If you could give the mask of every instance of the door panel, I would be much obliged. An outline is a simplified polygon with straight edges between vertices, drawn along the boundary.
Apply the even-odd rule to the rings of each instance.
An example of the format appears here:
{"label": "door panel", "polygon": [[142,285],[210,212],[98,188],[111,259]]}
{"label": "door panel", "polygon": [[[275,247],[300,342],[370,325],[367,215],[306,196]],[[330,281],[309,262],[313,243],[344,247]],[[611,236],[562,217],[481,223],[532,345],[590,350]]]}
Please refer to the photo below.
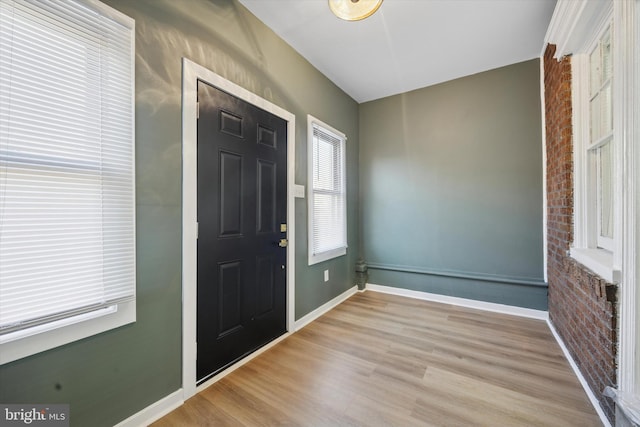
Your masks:
{"label": "door panel", "polygon": [[279,239],[287,237],[280,230],[280,224],[286,223],[286,121],[203,82],[198,82],[199,117],[198,122],[198,197],[197,349],[197,382],[201,383],[214,374],[282,334],[286,331],[286,248],[278,247]]}
{"label": "door panel", "polygon": [[243,198],[242,175],[242,156],[235,154],[221,151],[219,165],[220,180],[219,203],[220,211],[219,215],[220,219],[220,237],[229,237],[242,235],[241,225],[242,223],[242,202]]}
{"label": "door panel", "polygon": [[257,204],[258,208],[257,217],[257,233],[276,233],[276,164],[263,160],[259,160],[257,165],[258,173],[257,175],[258,179],[257,185],[258,191]]}
{"label": "door panel", "polygon": [[218,311],[219,315],[219,328],[218,337],[221,337],[242,327],[242,302],[241,298],[242,276],[242,263],[238,261],[222,263],[218,264],[219,278],[218,282],[219,286]]}

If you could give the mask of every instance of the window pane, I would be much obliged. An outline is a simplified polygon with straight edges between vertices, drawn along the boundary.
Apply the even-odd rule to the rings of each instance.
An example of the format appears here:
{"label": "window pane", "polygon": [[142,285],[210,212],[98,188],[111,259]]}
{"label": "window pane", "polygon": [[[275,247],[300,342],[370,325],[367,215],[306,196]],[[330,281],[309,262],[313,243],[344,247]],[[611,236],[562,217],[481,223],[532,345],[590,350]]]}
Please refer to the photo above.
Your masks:
{"label": "window pane", "polygon": [[601,129],[601,123],[600,116],[601,112],[600,101],[600,95],[596,95],[590,102],[590,136],[591,134],[590,140],[592,143],[596,141],[600,138],[602,134]]}
{"label": "window pane", "polygon": [[343,217],[344,207],[343,205],[344,201],[341,195],[315,193],[314,198],[314,228],[313,232],[315,253],[320,253],[345,246],[343,239],[344,233],[344,224]]}
{"label": "window pane", "polygon": [[339,160],[339,156],[337,152],[339,151],[339,140],[338,143],[315,137],[314,142],[315,155],[314,164],[314,188],[328,190],[339,190],[338,186],[339,184],[336,180],[336,173]]}
{"label": "window pane", "polygon": [[602,83],[606,82],[607,80],[611,78],[612,68],[611,46],[611,42],[610,31],[607,31],[603,37],[601,43],[601,48],[602,66],[601,64],[602,72],[601,71],[602,78]]}
{"label": "window pane", "polygon": [[592,144],[612,132],[612,107],[611,90],[612,57],[610,32],[608,29],[590,56],[590,140]]}
{"label": "window pane", "polygon": [[599,91],[601,85],[600,72],[600,48],[598,45],[591,54],[590,57],[590,93],[592,97],[595,94]]}
{"label": "window pane", "polygon": [[[2,265],[2,297],[0,301],[0,325],[10,325],[77,308],[79,303],[85,306],[104,302],[103,279],[103,252],[101,237],[103,227],[100,176],[87,177],[51,168],[25,167],[4,167],[1,175],[6,191],[2,191],[0,204],[4,215],[0,254]],[[29,290],[36,293],[43,304],[34,304],[33,298],[20,298]]]}
{"label": "window pane", "polygon": [[602,90],[600,97],[600,109],[601,137],[608,134],[612,131],[612,124],[613,120],[612,113],[611,85],[609,82]]}
{"label": "window pane", "polygon": [[613,192],[612,169],[612,143],[610,142],[599,149],[598,161],[599,171],[598,181],[599,193],[598,197],[600,224],[600,234],[602,237],[613,238]]}

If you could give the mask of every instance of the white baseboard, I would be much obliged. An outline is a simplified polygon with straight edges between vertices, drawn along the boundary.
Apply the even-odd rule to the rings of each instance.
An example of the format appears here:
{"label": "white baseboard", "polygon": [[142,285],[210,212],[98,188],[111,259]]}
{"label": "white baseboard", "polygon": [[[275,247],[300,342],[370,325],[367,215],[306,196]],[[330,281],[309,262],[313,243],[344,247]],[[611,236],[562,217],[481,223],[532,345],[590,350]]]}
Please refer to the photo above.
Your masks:
{"label": "white baseboard", "polygon": [[[595,397],[588,387],[573,361],[570,357],[566,348],[551,325],[548,321],[548,313],[545,311],[529,309],[466,299],[372,284],[367,284],[365,291],[359,291],[356,285],[299,319],[294,323],[294,331],[298,331],[343,302],[358,292],[372,291],[449,304],[537,319],[546,320],[575,372],[606,427],[611,427],[599,406]],[[116,425],[115,427],[134,427],[145,426],[159,419],[184,403],[182,388],[158,401]],[[210,379],[196,388],[197,393],[213,384],[223,377],[269,349],[290,335],[292,333],[286,333]]]}
{"label": "white baseboard", "polygon": [[[183,404],[183,390],[179,389],[170,395],[156,402],[116,425],[115,427],[133,427],[146,426],[159,419]],[[242,366],[279,343],[292,333],[287,332],[269,343],[213,377],[197,387],[195,392],[199,392],[215,383],[220,379]],[[300,329],[346,300],[358,291],[357,286],[355,286],[314,310],[295,322],[294,329],[296,331]]]}
{"label": "white baseboard", "polygon": [[183,404],[183,390],[179,389],[167,396],[159,400],[114,426],[117,427],[134,427],[147,426],[169,413]]}
{"label": "white baseboard", "polygon": [[600,406],[599,401],[589,386],[570,353],[564,342],[549,319],[547,319],[547,323],[553,335],[563,352],[565,357],[569,363],[593,406],[605,427],[612,427],[611,424]]}
{"label": "white baseboard", "polygon": [[358,292],[357,286],[353,286],[353,287],[344,292],[311,312],[296,321],[294,327],[294,331],[298,331],[307,325],[343,302]]}
{"label": "white baseboard", "polygon": [[547,311],[537,310],[479,301],[428,293],[424,292],[371,284],[366,284],[366,290],[431,301],[455,305],[530,318],[545,320],[579,381],[602,422],[605,427],[612,427],[611,424],[601,408],[598,400],[589,386],[572,357],[563,341],[550,321],[548,315]]}
{"label": "white baseboard", "polygon": [[366,290],[371,291],[390,294],[412,298],[454,305],[476,309],[542,320],[548,320],[548,311],[531,309],[494,303],[436,294],[406,289],[372,284],[366,283]]}

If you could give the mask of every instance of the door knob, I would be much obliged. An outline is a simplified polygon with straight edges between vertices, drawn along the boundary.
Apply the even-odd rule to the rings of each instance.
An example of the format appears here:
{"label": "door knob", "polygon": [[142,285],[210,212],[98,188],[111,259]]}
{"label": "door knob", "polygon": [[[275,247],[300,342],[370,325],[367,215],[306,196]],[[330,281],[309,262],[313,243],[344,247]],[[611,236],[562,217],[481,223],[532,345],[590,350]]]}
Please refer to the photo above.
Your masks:
{"label": "door knob", "polygon": [[279,244],[278,242],[279,247],[283,247],[283,248],[288,246],[288,240],[286,239],[280,239]]}

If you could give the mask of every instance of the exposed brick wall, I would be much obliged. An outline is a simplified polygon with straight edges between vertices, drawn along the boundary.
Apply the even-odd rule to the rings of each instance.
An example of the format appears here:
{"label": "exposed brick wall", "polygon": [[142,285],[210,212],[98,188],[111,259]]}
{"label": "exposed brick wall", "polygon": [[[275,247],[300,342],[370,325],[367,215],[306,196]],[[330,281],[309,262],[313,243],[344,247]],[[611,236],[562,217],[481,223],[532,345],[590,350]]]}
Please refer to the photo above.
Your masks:
{"label": "exposed brick wall", "polygon": [[548,45],[544,57],[544,80],[545,90],[547,177],[547,211],[549,306],[549,314],[551,321],[563,340],[593,392],[600,400],[600,404],[610,420],[614,419],[614,403],[601,395],[606,386],[616,384],[616,287],[604,281],[568,256],[568,251],[573,240],[573,187],[571,73],[570,59],[566,57],[559,61],[553,58],[556,46]]}

